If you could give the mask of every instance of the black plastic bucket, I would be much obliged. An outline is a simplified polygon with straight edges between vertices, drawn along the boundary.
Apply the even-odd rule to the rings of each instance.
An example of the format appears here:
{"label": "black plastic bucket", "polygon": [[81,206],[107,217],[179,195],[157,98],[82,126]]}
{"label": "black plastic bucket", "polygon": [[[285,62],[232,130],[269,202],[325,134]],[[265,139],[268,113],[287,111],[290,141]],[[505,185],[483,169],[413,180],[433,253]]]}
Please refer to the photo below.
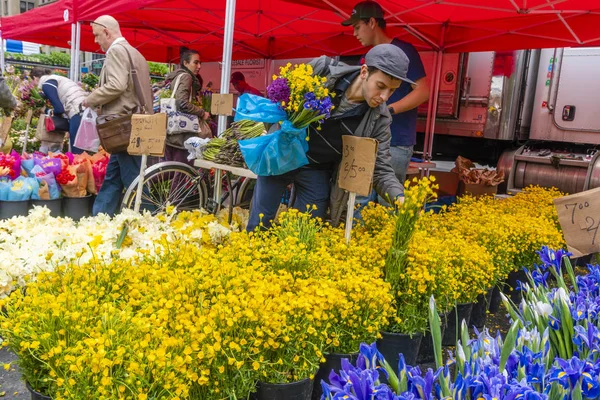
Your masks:
{"label": "black plastic bucket", "polygon": [[91,216],[91,195],[86,196],[77,198],[78,197],[63,197],[63,216],[72,218],[74,221],[78,221],[82,218]]}
{"label": "black plastic bucket", "polygon": [[[456,345],[457,337],[457,322],[459,329],[464,319],[469,327],[473,303],[465,303],[463,304],[459,304],[447,315],[446,322],[446,328],[443,336],[442,343],[443,346],[452,346]],[[458,319],[456,318],[458,313]]]}
{"label": "black plastic bucket", "polygon": [[313,386],[313,381],[308,378],[300,381],[282,384],[273,384],[261,382],[258,382],[257,387],[256,400],[310,400]]}
{"label": "black plastic bucket", "polygon": [[30,201],[28,200],[24,200],[22,201],[0,201],[0,219],[7,219],[11,218],[15,216],[27,216],[29,211],[29,207]]}
{"label": "black plastic bucket", "polygon": [[477,300],[473,305],[471,314],[470,325],[474,325],[476,328],[481,329],[485,325],[487,316],[487,312],[490,304],[493,292],[493,288],[491,288],[484,295],[482,294],[478,295]]}
{"label": "black plastic bucket", "polygon": [[35,206],[45,207],[49,209],[51,217],[58,217],[62,216],[62,198],[51,200],[32,200],[30,205],[32,209]]}
{"label": "black plastic bucket", "polygon": [[423,337],[422,333],[413,334],[412,337],[406,334],[386,332],[381,332],[382,338],[377,340],[377,347],[378,349],[396,373],[398,372],[398,368],[399,354],[403,354],[407,365],[415,366],[420,345],[422,341]]}
{"label": "black plastic bucket", "polygon": [[321,380],[322,380],[329,384],[329,375],[333,369],[337,374],[341,369],[341,363],[343,358],[348,359],[353,366],[358,358],[358,353],[348,354],[343,354],[329,353],[325,355],[325,362],[321,363],[320,367],[315,376],[312,393],[312,400],[320,400],[323,390],[322,392]]}

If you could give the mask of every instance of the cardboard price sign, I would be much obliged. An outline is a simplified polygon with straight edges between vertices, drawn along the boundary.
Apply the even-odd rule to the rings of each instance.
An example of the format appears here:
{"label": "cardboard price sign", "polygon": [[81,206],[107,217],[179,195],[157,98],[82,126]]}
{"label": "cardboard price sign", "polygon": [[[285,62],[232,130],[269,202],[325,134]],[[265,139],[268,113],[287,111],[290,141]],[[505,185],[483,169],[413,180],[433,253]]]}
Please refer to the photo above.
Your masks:
{"label": "cardboard price sign", "polygon": [[225,115],[229,116],[233,115],[233,94],[212,94],[211,101],[211,108],[210,113],[213,115]]}
{"label": "cardboard price sign", "polygon": [[166,134],[167,116],[164,112],[150,115],[146,114],[133,114],[131,122],[132,128],[129,145],[127,150],[130,155],[148,155],[161,156],[164,154]]}
{"label": "cardboard price sign", "polygon": [[569,250],[575,258],[594,253],[600,252],[600,188],[595,189],[560,198],[553,200],[558,212],[559,221]]}
{"label": "cardboard price sign", "polygon": [[342,158],[338,175],[338,184],[341,188],[362,196],[367,196],[371,193],[373,175],[377,151],[378,142],[375,139],[358,137],[347,135],[342,136],[343,143],[342,150],[343,148]]}
{"label": "cardboard price sign", "polygon": [[7,140],[10,130],[13,118],[12,116],[6,116],[2,121],[0,124],[0,145],[3,145]]}

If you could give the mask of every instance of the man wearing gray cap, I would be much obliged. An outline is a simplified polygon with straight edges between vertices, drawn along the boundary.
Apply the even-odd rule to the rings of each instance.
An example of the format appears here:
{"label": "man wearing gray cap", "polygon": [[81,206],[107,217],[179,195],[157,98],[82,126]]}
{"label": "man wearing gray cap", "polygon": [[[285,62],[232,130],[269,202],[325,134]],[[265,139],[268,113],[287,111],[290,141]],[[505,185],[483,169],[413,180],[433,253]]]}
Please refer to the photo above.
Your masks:
{"label": "man wearing gray cap", "polygon": [[335,94],[333,101],[335,106],[330,118],[323,122],[320,129],[313,125],[309,127],[309,149],[307,153],[309,165],[279,176],[259,176],[255,188],[249,222],[247,230],[251,231],[262,222],[267,228],[275,216],[282,196],[289,183],[294,183],[296,191],[296,199],[294,207],[303,211],[309,206],[316,205],[317,209],[312,211],[313,215],[324,218],[329,207],[332,224],[338,225],[342,219],[349,194],[337,186],[337,170],[342,157],[342,134],[377,139],[378,147],[372,185],[380,196],[393,199],[403,196],[404,189],[395,174],[391,164],[390,145],[390,130],[391,118],[386,103],[394,91],[402,85],[414,83],[406,77],[409,63],[406,53],[390,43],[373,47],[365,56],[365,64],[361,66],[350,66],[325,56],[315,59],[311,63],[315,75],[326,77],[326,87]]}

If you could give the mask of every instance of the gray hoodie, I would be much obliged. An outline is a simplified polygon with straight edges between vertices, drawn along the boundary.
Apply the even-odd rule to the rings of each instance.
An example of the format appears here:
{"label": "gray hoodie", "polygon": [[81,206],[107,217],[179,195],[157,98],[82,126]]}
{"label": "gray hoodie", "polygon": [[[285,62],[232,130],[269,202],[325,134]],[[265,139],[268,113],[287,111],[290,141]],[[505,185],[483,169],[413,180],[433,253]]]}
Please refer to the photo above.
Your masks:
{"label": "gray hoodie", "polygon": [[15,98],[12,94],[8,86],[5,81],[4,77],[0,77],[0,108],[2,108],[7,115],[11,112],[9,111],[17,107],[17,102]]}
{"label": "gray hoodie", "polygon": [[[370,108],[365,114],[356,131],[358,136],[372,138],[378,141],[377,155],[373,177],[373,186],[378,194],[384,198],[388,196],[393,199],[404,194],[404,188],[395,175],[391,162],[390,146],[391,134],[390,127],[392,119],[385,103],[375,108]],[[313,68],[314,74],[327,78],[326,88],[333,90],[338,79],[348,74],[359,70],[360,66],[350,66],[325,56],[322,56],[311,61],[310,64]],[[337,186],[338,174],[338,167],[336,166],[332,177],[333,183],[330,199],[331,220],[334,226],[339,225],[346,210],[349,193]]]}

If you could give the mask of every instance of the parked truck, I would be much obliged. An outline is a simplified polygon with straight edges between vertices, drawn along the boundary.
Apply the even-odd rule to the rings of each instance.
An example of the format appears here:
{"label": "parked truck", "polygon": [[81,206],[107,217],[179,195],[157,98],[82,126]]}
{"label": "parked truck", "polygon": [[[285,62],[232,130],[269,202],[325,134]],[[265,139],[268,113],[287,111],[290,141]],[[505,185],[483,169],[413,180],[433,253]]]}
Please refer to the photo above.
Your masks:
{"label": "parked truck", "polygon": [[[433,150],[433,158],[451,158],[461,155],[484,164],[495,165],[506,173],[506,181],[502,188],[512,193],[529,185],[554,186],[570,194],[600,186],[600,162],[598,150],[600,143],[600,111],[597,104],[600,99],[600,48],[565,48],[495,53],[489,52],[462,54],[449,54],[444,56]],[[419,132],[424,132],[427,104],[420,107]],[[429,53],[421,53],[427,71],[431,70],[433,58]]]}

